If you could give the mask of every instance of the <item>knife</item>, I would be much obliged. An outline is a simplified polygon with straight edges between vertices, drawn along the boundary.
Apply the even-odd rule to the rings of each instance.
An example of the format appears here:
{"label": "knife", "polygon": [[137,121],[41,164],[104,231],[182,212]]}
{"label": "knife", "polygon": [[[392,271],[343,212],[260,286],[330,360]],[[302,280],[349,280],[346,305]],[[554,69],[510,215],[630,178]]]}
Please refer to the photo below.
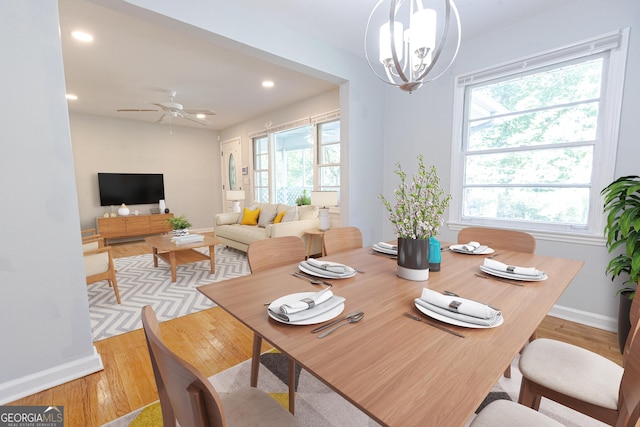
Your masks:
{"label": "knife", "polygon": [[359,314],[361,312],[353,312],[343,317],[321,326],[312,330],[311,333],[316,333],[321,331],[336,324],[355,316]]}

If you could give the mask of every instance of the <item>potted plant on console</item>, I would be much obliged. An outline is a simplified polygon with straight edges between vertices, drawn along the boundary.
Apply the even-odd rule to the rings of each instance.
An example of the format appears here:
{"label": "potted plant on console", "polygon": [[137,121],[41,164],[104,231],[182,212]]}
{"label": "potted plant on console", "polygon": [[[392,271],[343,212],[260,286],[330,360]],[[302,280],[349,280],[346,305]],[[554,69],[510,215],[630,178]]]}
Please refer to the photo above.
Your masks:
{"label": "potted plant on console", "polygon": [[189,234],[189,229],[192,225],[189,220],[184,215],[180,215],[182,216],[172,217],[167,219],[173,230],[174,237],[178,237],[183,236]]}
{"label": "potted plant on console", "polygon": [[622,252],[611,259],[607,266],[606,273],[611,275],[612,281],[619,276],[628,277],[617,293],[619,297],[618,324],[618,336],[620,349],[622,353],[630,327],[629,312],[631,304],[631,300],[634,296],[640,276],[640,176],[625,176],[619,178],[603,189],[601,193],[604,197],[604,212],[608,214],[604,231],[609,254],[621,247]]}
{"label": "potted plant on console", "polygon": [[421,281],[428,281],[429,269],[429,253],[430,237],[437,235],[437,231],[443,222],[441,217],[449,204],[451,196],[445,194],[439,186],[439,178],[433,165],[430,169],[426,168],[422,154],[418,158],[418,174],[414,175],[411,184],[407,184],[407,176],[398,162],[395,172],[400,178],[400,184],[394,193],[396,197],[396,204],[392,205],[382,194],[380,197],[389,213],[389,218],[398,237],[397,275],[408,280]]}

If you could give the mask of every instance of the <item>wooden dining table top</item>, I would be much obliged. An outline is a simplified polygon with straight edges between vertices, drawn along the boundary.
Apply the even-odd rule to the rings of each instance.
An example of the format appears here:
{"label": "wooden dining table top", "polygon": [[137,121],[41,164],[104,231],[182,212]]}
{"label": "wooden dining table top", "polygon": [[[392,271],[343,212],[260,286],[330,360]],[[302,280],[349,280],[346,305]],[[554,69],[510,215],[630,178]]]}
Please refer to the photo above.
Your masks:
{"label": "wooden dining table top", "polygon": [[[366,313],[362,321],[342,327],[321,340],[310,331],[320,325],[291,325],[278,322],[269,317],[265,304],[285,295],[299,292],[317,291],[321,288],[289,274],[298,270],[296,264],[198,287],[201,292],[238,320],[289,356],[305,369],[382,425],[397,426],[463,426],[487,395],[583,265],[583,261],[501,250],[495,259],[510,265],[534,267],[547,273],[547,280],[519,282],[522,286],[476,276],[485,256],[460,254],[443,249],[440,272],[430,272],[428,282],[407,281],[396,276],[397,261],[366,247],[320,258],[345,264],[361,271],[351,278],[330,280],[333,293],[346,298],[341,316],[357,311]],[[414,302],[424,287],[441,292],[447,291],[501,309],[504,323],[495,328],[475,329],[456,326],[431,319],[417,310]],[[406,311],[464,335],[459,337],[405,316]]]}

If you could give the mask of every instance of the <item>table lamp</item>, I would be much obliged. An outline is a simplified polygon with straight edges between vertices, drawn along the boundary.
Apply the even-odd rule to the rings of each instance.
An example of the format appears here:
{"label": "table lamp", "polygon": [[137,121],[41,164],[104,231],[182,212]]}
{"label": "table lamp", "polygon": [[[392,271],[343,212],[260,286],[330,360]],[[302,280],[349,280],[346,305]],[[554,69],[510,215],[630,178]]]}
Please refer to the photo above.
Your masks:
{"label": "table lamp", "polygon": [[229,201],[233,201],[233,203],[232,212],[236,213],[240,213],[241,211],[240,205],[240,201],[245,199],[245,194],[244,190],[232,190],[226,192],[226,199]]}
{"label": "table lamp", "polygon": [[319,207],[319,229],[323,231],[330,229],[329,206],[336,206],[338,203],[338,192],[332,191],[312,191],[310,196],[311,200],[311,204]]}

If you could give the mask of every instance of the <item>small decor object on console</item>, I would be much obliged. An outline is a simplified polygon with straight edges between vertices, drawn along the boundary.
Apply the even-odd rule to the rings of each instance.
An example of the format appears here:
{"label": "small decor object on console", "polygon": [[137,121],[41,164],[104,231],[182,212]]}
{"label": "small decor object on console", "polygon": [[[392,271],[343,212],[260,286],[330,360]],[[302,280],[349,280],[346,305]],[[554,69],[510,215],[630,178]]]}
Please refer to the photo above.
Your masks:
{"label": "small decor object on console", "polygon": [[122,204],[118,210],[118,215],[123,216],[127,216],[130,214],[130,210],[129,209],[125,204],[126,203],[122,203]]}
{"label": "small decor object on console", "polygon": [[[445,194],[439,186],[439,178],[433,165],[428,171],[424,163],[422,154],[418,158],[418,174],[413,176],[410,187],[407,183],[407,176],[398,162],[395,172],[400,178],[401,182],[395,193],[397,202],[393,206],[383,195],[379,195],[389,213],[389,218],[398,237],[398,244],[397,275],[402,278],[417,281],[427,281],[429,276],[429,246],[431,236],[437,235],[437,230],[442,224],[442,216],[449,204],[451,196]],[[422,242],[410,242],[410,240],[417,240]]]}
{"label": "small decor object on console", "polygon": [[182,216],[172,217],[167,219],[167,220],[173,229],[173,233],[174,237],[184,236],[189,234],[189,229],[192,225],[189,220],[184,215],[180,215]]}
{"label": "small decor object on console", "polygon": [[166,200],[159,200],[159,210],[161,213],[165,213],[166,206],[165,201]]}

